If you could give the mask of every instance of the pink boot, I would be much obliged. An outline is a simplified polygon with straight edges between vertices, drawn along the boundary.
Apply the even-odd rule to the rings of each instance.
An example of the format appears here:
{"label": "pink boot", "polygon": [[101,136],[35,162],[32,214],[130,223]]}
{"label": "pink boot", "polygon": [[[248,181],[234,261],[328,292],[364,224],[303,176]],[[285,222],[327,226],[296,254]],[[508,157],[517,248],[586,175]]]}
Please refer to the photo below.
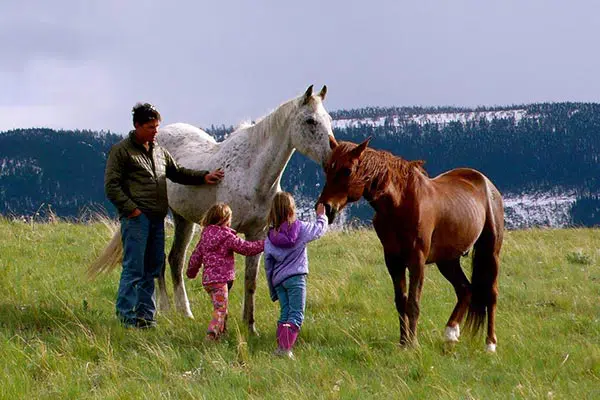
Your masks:
{"label": "pink boot", "polygon": [[283,324],[282,323],[278,323],[277,327],[276,336],[278,346],[278,350],[282,349],[281,340],[280,340],[282,335],[281,333],[283,328]]}
{"label": "pink boot", "polygon": [[299,327],[293,324],[289,323],[280,324],[281,329],[278,329],[278,342],[279,346],[278,350],[278,355],[286,356],[293,359],[294,357],[292,351],[291,351],[295,343],[298,336],[299,331]]}

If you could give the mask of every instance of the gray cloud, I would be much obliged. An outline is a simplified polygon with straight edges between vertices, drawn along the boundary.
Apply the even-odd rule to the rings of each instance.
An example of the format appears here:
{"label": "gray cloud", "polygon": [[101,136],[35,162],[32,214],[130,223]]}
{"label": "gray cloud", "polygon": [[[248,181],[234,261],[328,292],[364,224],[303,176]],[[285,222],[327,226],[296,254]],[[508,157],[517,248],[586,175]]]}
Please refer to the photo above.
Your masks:
{"label": "gray cloud", "polygon": [[204,126],[214,123],[230,124],[262,116],[282,102],[301,93],[310,84],[327,84],[331,90],[327,102],[328,110],[376,105],[485,105],[551,101],[598,101],[600,96],[600,58],[594,48],[600,29],[594,20],[600,6],[592,1],[529,0],[525,1],[483,2],[475,0],[404,2],[392,1],[323,1],[307,0],[300,2],[255,1],[200,2],[188,1],[26,1],[0,5],[0,130],[33,126],[102,129],[123,132],[130,128],[130,106],[141,100],[156,103],[167,122],[184,121]]}

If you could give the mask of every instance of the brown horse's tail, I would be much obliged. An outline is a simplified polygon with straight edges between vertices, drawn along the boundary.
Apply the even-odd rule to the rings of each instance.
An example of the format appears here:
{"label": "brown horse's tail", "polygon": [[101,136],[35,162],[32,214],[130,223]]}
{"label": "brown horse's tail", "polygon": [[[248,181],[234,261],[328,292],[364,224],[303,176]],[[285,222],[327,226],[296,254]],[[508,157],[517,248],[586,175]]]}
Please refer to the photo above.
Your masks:
{"label": "brown horse's tail", "polygon": [[489,319],[489,312],[494,312],[498,293],[497,286],[497,280],[499,269],[499,254],[503,239],[504,223],[504,212],[502,199],[500,194],[491,182],[487,181],[488,203],[488,209],[486,221],[483,231],[475,244],[472,259],[472,268],[471,289],[472,295],[465,325],[467,331],[474,335],[478,334],[484,324],[487,313]]}
{"label": "brown horse's tail", "polygon": [[99,274],[112,271],[115,267],[121,263],[123,250],[121,238],[121,234],[118,228],[108,221],[103,221],[105,225],[109,228],[113,235],[110,241],[96,260],[95,260],[88,266],[87,271],[88,277],[92,279],[96,278]]}

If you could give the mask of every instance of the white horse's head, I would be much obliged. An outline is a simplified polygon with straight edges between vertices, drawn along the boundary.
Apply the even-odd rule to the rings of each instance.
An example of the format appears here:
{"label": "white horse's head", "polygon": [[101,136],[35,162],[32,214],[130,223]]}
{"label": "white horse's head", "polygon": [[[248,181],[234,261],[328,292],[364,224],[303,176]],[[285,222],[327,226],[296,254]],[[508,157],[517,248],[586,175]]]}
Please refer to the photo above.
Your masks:
{"label": "white horse's head", "polygon": [[313,94],[313,86],[311,85],[302,96],[296,99],[297,110],[289,126],[289,134],[293,147],[322,166],[327,161],[331,153],[330,142],[330,138],[333,139],[333,134],[330,116],[322,104],[327,92],[327,88],[325,85],[318,94]]}

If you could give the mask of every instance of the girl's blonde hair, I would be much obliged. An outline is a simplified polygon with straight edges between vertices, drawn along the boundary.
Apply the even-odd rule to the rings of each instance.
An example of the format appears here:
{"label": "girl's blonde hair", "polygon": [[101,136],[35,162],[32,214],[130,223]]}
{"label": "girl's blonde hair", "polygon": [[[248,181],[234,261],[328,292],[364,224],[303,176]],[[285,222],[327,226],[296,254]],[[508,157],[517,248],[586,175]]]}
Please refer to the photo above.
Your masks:
{"label": "girl's blonde hair", "polygon": [[210,225],[221,225],[225,223],[232,215],[232,210],[227,204],[223,203],[214,203],[205,214],[200,224],[204,227]]}
{"label": "girl's blonde hair", "polygon": [[284,222],[293,223],[296,219],[296,208],[294,199],[290,193],[286,192],[279,192],[275,195],[268,217],[267,224],[277,230]]}

